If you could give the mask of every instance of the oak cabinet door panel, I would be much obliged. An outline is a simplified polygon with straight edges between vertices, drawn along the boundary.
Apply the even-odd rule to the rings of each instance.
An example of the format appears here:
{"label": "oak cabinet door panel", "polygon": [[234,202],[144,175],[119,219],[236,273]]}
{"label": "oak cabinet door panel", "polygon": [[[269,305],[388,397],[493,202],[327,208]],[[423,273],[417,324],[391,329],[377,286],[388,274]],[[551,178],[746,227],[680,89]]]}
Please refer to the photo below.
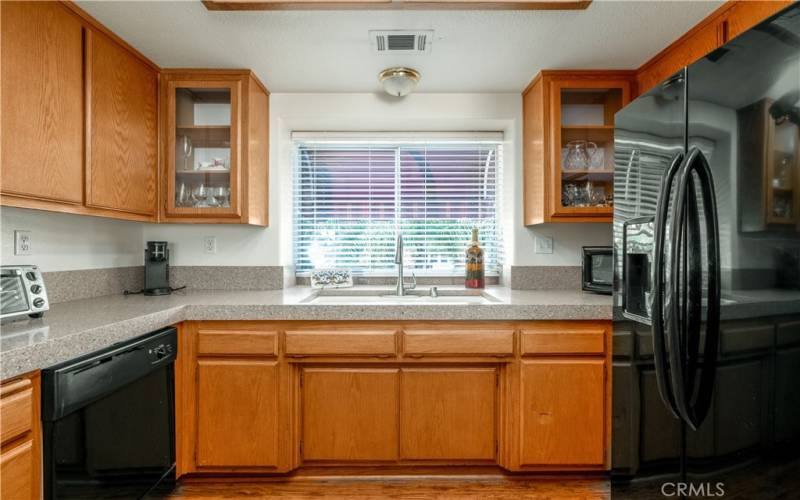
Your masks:
{"label": "oak cabinet door panel", "polygon": [[90,85],[90,146],[87,156],[87,206],[148,215],[156,214],[158,145],[157,102],[158,76],[156,71],[103,34],[92,32],[88,37],[87,59],[89,63]]}
{"label": "oak cabinet door panel", "polygon": [[401,458],[415,460],[491,460],[495,458],[496,436],[496,417],[497,370],[493,367],[480,368],[403,368],[402,373],[400,413],[401,417],[401,434],[400,448]]}
{"label": "oak cabinet door panel", "polygon": [[313,461],[379,461],[396,460],[398,456],[398,405],[397,400],[399,377],[399,370],[395,368],[308,368],[303,370],[302,421],[303,459]]}
{"label": "oak cabinet door panel", "polygon": [[204,467],[277,467],[279,371],[277,362],[271,361],[233,359],[229,360],[201,359],[197,361],[197,466]]}
{"label": "oak cabinet door panel", "polygon": [[1,91],[2,97],[2,193],[17,196],[79,205],[83,203],[84,99],[83,78],[83,30],[81,21],[64,7],[55,2],[0,2],[0,20],[2,35]]}
{"label": "oak cabinet door panel", "polygon": [[521,362],[521,465],[558,465],[573,466],[600,465],[604,464],[605,392],[605,359],[539,359]]}

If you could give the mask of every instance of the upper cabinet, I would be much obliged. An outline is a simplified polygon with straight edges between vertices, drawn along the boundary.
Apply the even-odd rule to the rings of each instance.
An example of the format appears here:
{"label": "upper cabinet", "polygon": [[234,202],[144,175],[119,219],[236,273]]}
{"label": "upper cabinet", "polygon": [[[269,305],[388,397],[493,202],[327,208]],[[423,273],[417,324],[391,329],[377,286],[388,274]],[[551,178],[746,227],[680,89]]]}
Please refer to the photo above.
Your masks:
{"label": "upper cabinet", "polygon": [[157,211],[158,139],[158,72],[150,65],[100,32],[87,32],[87,73],[89,104],[88,118],[90,139],[87,143],[86,158],[86,206],[156,217]]}
{"label": "upper cabinet", "polygon": [[83,83],[83,25],[80,19],[60,4],[49,2],[0,2],[1,52],[2,136],[1,168],[3,204],[7,204],[7,196],[12,196],[20,203],[56,203],[75,206],[83,203],[84,104]]}
{"label": "upper cabinet", "polygon": [[158,68],[97,23],[72,3],[50,2],[2,2],[0,17],[2,24],[2,129],[2,201],[3,205],[155,222],[157,216],[158,132]]}
{"label": "upper cabinet", "polygon": [[630,101],[634,74],[628,71],[542,71],[523,94],[524,216],[525,225],[531,225],[552,222],[610,222],[613,216],[613,154],[614,114]]}
{"label": "upper cabinet", "polygon": [[681,68],[692,63],[721,46],[792,3],[790,0],[769,1],[771,0],[753,1],[730,0],[724,4],[682,36],[639,68],[636,75],[638,92],[643,93],[675,73]]}
{"label": "upper cabinet", "polygon": [[71,2],[0,2],[2,107],[1,194],[1,205],[154,222],[242,223],[267,226],[269,93],[249,70],[162,70]]}
{"label": "upper cabinet", "polygon": [[163,73],[163,98],[166,108],[165,141],[166,147],[165,220],[176,222],[195,222],[244,223],[267,226],[268,140],[268,92],[250,71],[204,71],[168,70]]}

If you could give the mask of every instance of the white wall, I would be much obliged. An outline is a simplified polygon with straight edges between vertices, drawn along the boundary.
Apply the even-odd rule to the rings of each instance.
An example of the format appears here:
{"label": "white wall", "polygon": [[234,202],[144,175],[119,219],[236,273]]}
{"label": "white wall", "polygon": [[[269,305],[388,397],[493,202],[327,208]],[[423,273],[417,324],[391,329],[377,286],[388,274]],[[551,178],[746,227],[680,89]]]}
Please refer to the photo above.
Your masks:
{"label": "white wall", "polygon": [[[275,94],[270,97],[270,227],[266,229],[248,227],[147,225],[144,232],[145,239],[166,239],[173,243],[172,261],[177,265],[292,265],[292,154],[291,131],[502,131],[507,139],[504,151],[504,229],[507,265],[579,265],[581,245],[611,245],[611,227],[605,224],[551,224],[529,229],[522,226],[522,99],[518,93],[488,94],[413,94],[403,99],[397,99],[381,94]],[[551,236],[554,240],[554,254],[533,254],[535,235]],[[219,253],[210,256],[202,251],[203,236],[217,236]]]}
{"label": "white wall", "polygon": [[[44,272],[142,265],[144,260],[143,227],[140,223],[93,217],[5,207],[0,210],[0,226],[2,246],[0,253],[0,262],[5,265],[26,264],[37,264]],[[32,230],[32,256],[14,256],[14,230]]]}

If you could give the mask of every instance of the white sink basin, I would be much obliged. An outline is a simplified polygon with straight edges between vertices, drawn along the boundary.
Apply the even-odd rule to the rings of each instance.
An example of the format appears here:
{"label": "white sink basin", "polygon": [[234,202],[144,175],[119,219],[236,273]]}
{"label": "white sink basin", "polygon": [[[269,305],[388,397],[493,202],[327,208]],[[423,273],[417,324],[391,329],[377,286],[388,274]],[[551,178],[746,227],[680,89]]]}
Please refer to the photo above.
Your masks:
{"label": "white sink basin", "polygon": [[317,305],[422,305],[473,305],[499,303],[498,299],[487,294],[476,291],[440,291],[438,297],[432,297],[425,291],[416,291],[412,294],[401,296],[395,295],[385,290],[372,290],[368,291],[350,290],[337,290],[335,291],[323,291],[304,299],[302,303]]}

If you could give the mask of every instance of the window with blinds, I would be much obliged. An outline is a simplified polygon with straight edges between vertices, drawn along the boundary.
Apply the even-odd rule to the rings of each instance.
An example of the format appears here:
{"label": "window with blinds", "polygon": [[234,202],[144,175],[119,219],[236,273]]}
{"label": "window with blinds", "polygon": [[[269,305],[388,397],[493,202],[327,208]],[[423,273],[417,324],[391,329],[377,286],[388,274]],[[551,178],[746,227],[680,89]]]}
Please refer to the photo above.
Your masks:
{"label": "window with blinds", "polygon": [[502,166],[502,137],[496,136],[490,140],[483,139],[437,140],[365,140],[345,139],[331,140],[295,139],[294,197],[294,258],[297,275],[304,275],[315,269],[343,268],[352,270],[355,275],[395,275],[394,253],[397,234],[403,233],[405,266],[419,275],[452,276],[464,274],[464,255],[473,227],[478,227],[485,258],[487,275],[498,275],[502,259],[498,195]]}

